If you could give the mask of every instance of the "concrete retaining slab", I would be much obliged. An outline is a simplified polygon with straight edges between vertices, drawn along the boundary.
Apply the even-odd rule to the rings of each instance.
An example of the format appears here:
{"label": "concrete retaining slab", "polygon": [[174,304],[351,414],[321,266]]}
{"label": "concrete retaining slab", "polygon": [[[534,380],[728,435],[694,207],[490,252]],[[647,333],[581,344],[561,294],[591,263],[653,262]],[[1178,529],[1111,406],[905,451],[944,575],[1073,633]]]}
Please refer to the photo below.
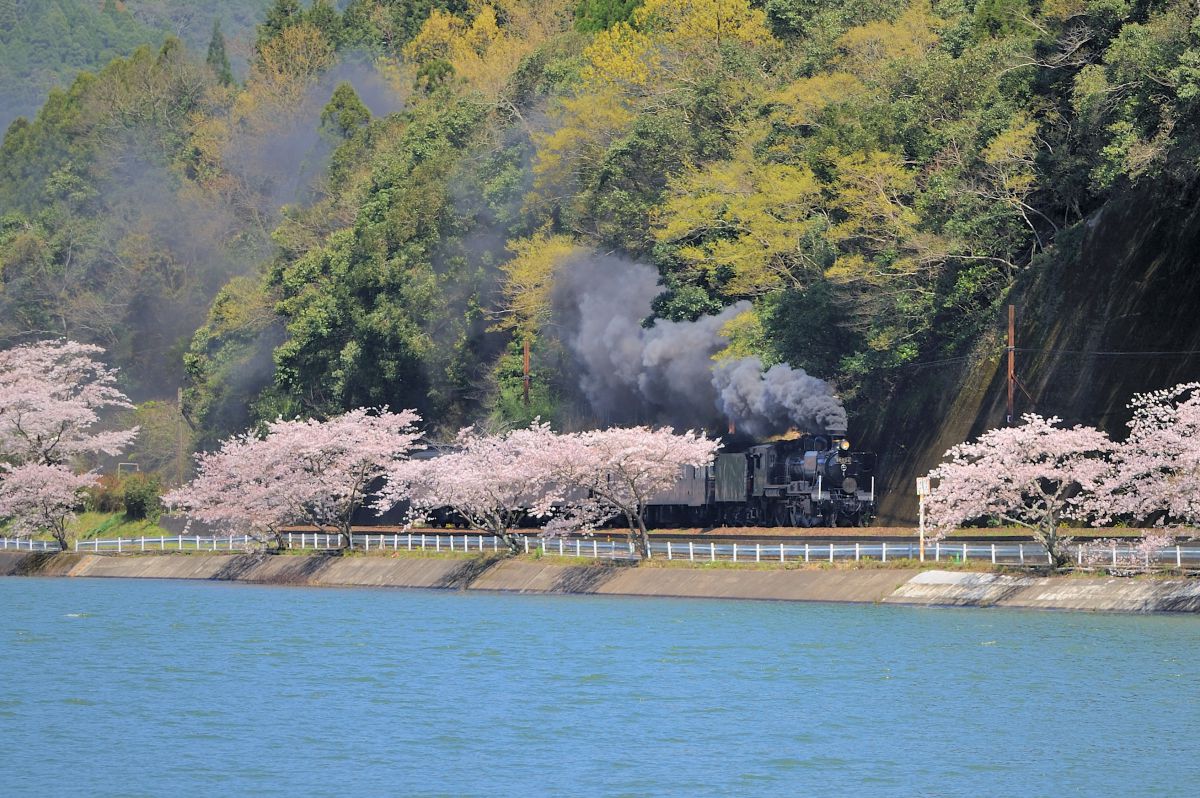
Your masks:
{"label": "concrete retaining slab", "polygon": [[268,584],[488,590],[502,592],[874,603],[926,606],[961,606],[1125,612],[1200,612],[1200,580],[1099,577],[1040,577],[987,573],[882,569],[774,569],[634,566],[611,563],[586,564],[480,557],[354,556],[241,554],[158,554],[109,556],[69,553],[0,552],[0,576],[38,576],[225,580]]}

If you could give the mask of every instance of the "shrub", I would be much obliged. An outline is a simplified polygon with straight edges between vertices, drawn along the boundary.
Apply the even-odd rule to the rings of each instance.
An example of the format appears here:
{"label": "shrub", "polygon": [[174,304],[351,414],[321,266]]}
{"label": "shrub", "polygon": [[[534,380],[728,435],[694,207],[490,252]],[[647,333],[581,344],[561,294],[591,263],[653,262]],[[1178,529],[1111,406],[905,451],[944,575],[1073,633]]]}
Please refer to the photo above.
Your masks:
{"label": "shrub", "polygon": [[124,498],[124,482],[115,474],[105,474],[98,479],[94,486],[88,490],[86,503],[88,510],[104,513],[114,513],[119,511],[123,508]]}
{"label": "shrub", "polygon": [[161,498],[162,490],[158,477],[140,473],[129,475],[124,481],[124,501],[125,513],[128,518],[138,520],[150,518],[155,519],[161,514],[162,508]]}

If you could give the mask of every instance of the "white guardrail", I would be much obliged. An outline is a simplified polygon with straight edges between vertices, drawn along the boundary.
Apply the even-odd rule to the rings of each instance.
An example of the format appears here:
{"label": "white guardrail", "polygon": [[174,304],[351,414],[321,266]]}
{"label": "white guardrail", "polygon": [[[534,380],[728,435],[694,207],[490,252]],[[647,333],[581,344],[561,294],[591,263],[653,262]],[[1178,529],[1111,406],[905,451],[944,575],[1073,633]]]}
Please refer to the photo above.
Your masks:
{"label": "white guardrail", "polygon": [[[917,542],[742,543],[701,540],[656,540],[651,542],[651,557],[671,560],[753,562],[820,562],[877,560],[883,562],[920,557]],[[249,536],[177,536],[77,540],[73,550],[90,553],[129,553],[163,551],[229,552],[259,549],[265,544]],[[504,545],[498,537],[480,534],[427,533],[353,534],[353,548],[366,551],[499,552]],[[995,564],[1034,566],[1048,563],[1049,555],[1039,543],[941,542],[926,545],[926,561],[940,562],[986,561]],[[577,538],[547,538],[530,535],[523,539],[523,552],[545,555],[599,558],[633,558],[633,544],[623,539]],[[296,532],[287,534],[283,541],[290,550],[336,550],[344,547],[337,534]],[[1153,561],[1161,567],[1200,567],[1200,545],[1179,545],[1160,549]],[[0,550],[56,552],[60,546],[53,541],[0,537]],[[1133,549],[1132,544],[1116,544],[1111,547],[1112,566],[1125,565]],[[1083,565],[1086,550],[1081,544],[1071,546],[1072,559]]]}

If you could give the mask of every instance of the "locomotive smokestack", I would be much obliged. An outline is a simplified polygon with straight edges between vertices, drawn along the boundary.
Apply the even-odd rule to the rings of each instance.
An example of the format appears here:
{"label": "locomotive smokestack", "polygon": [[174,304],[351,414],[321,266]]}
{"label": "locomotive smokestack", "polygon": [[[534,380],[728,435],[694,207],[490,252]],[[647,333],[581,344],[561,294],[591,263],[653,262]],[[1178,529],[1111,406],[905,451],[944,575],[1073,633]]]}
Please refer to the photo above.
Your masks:
{"label": "locomotive smokestack", "polygon": [[736,425],[735,421],[731,418],[728,422],[728,433],[731,437],[736,434]]}

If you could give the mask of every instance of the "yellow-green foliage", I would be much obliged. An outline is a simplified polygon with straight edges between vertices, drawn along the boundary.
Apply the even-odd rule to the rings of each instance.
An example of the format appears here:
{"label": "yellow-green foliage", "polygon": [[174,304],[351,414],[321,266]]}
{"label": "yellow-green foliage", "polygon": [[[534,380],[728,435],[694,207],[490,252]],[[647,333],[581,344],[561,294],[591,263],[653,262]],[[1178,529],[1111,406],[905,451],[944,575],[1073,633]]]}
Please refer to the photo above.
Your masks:
{"label": "yellow-green foliage", "polygon": [[[36,119],[13,126],[0,151],[0,335],[17,340],[32,330],[89,336],[112,349],[114,363],[148,395],[170,395],[186,350],[186,410],[202,445],[275,414],[324,414],[355,405],[418,405],[434,429],[450,430],[489,414],[504,424],[547,409],[571,420],[572,376],[555,357],[548,305],[561,264],[590,250],[627,256],[657,267],[664,280],[655,313],[686,320],[749,298],[754,307],[727,326],[730,354],[792,363],[836,380],[843,395],[886,397],[907,362],[965,351],[988,324],[1018,271],[1054,262],[1056,236],[1132,185],[1155,186],[1167,197],[1188,196],[1200,154],[1200,54],[1196,6],[1183,0],[1138,5],[1100,0],[909,0],[610,0],[490,0],[486,2],[355,0],[340,11],[330,4],[274,3],[260,28],[243,83],[229,83],[176,42],[137,51],[51,95]],[[295,166],[320,173],[308,193],[281,211],[270,188],[281,170],[246,168],[245,139],[282,142],[297,129],[295,111],[348,52],[364,53],[385,85],[406,93],[403,114],[373,115],[347,88],[337,102],[356,111]],[[181,211],[170,218],[128,212],[133,194]],[[525,403],[522,341],[535,341],[533,395]],[[143,409],[167,440],[169,407]],[[145,176],[130,189],[121,166],[145,161]],[[197,243],[185,253],[168,243],[173,236]],[[220,268],[196,269],[201,254]]]}

